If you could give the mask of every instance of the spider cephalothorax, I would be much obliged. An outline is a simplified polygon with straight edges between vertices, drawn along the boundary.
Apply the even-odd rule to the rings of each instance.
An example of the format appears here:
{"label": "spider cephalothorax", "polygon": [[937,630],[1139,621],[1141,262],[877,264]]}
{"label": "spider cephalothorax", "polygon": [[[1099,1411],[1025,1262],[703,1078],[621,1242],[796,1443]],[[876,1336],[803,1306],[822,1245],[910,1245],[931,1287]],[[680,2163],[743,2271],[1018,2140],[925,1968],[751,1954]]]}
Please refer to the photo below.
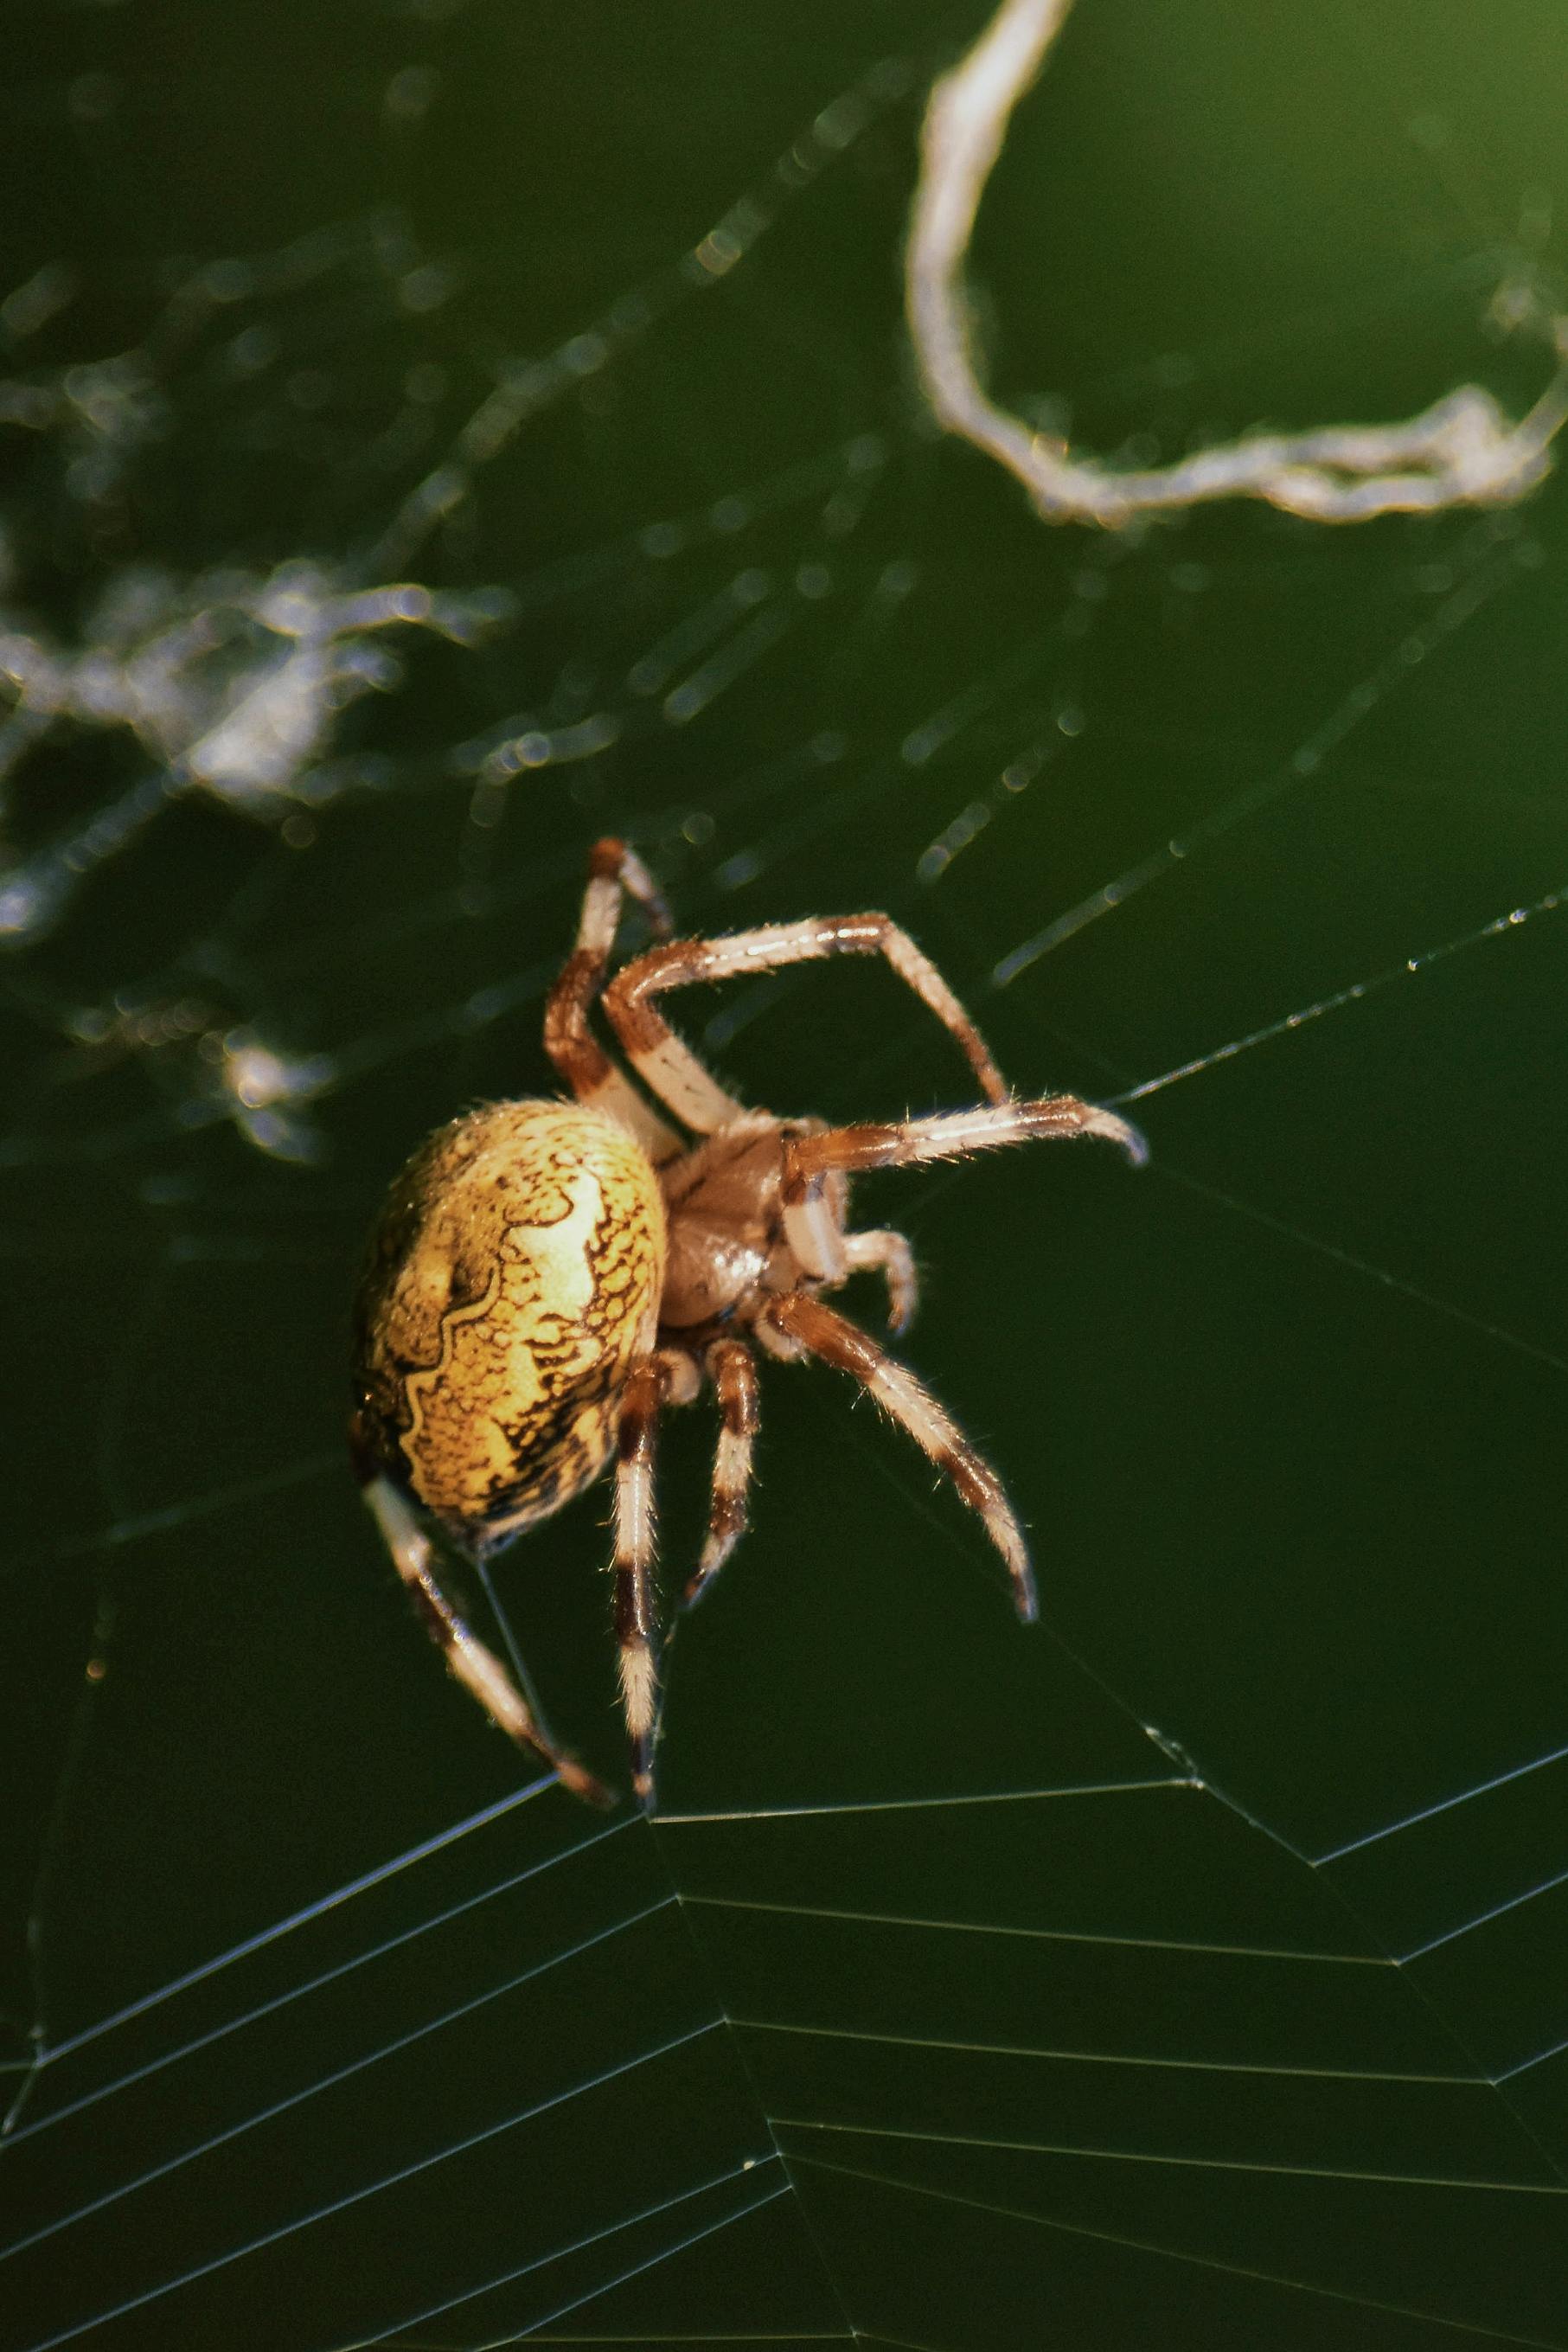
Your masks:
{"label": "spider cephalothorax", "polygon": [[[882,914],[813,919],[655,947],[603,985],[625,890],[638,898],[661,936],[669,923],[652,879],[624,845],[606,840],[593,850],[578,942],[548,1000],[544,1045],[575,1099],[495,1103],[467,1113],[427,1139],[395,1181],[374,1235],[358,1300],[354,1459],[392,1557],[454,1670],[507,1733],[547,1757],[577,1794],[603,1798],[599,1783],[549,1739],[502,1663],[472,1634],[442,1588],[436,1559],[412,1505],[431,1513],[461,1551],[480,1559],[571,1498],[617,1455],[614,1617],[636,1790],[648,1801],[657,1717],[652,1477],[657,1415],[713,1386],[721,1417],[707,1538],[683,1599],[695,1600],[742,1534],[758,1407],[754,1345],[788,1360],[814,1357],[851,1372],[910,1433],[979,1515],[1008,1565],[1020,1617],[1036,1611],[1027,1547],[998,1478],[923,1385],[821,1296],[862,1269],[881,1272],[895,1332],[913,1313],[916,1285],[909,1245],[896,1232],[849,1228],[849,1180],[855,1171],[952,1158],[1038,1137],[1104,1136],[1141,1160],[1138,1134],[1116,1115],[1068,1096],[1014,1101],[962,1005],[909,938]],[[985,1107],[890,1124],[840,1128],[748,1108],[724,1091],[651,1003],[661,990],[841,953],[882,953],[959,1042],[988,1101]],[[592,1037],[588,1016],[600,990],[610,1024],[647,1090],[700,1139],[688,1146]]]}

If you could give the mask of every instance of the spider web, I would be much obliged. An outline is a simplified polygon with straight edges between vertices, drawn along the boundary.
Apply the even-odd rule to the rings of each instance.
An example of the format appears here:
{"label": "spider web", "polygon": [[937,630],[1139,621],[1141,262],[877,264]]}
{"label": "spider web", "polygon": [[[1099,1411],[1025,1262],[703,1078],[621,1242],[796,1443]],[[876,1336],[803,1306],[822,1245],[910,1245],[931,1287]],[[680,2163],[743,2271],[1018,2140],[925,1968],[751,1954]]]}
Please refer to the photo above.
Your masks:
{"label": "spider web", "polygon": [[[925,427],[909,391],[895,278],[920,92],[984,9],[427,5],[331,11],[46,10],[11,37],[5,377],[8,1093],[10,1821],[0,1964],[12,2122],[0,2156],[0,2343],[467,2348],[523,2341],[810,2344],[1425,2347],[1568,2343],[1563,1611],[1553,1489],[1567,1355],[1562,1228],[1561,488],[1512,513],[1324,532],[1252,509],[1096,539],[1036,523],[1009,484]],[[340,1458],[346,1288],[378,1193],[416,1137],[465,1099],[545,1087],[538,1003],[570,934],[589,837],[630,831],[695,929],[877,904],[908,922],[975,1010],[1012,1080],[1136,1105],[1153,1164],[1048,1151],[865,1185],[863,1214],[909,1230],[927,1281],[909,1353],[998,1464],[1034,1536],[1045,1622],[1024,1635],[967,1515],[830,1375],[768,1368],[754,1530],[670,1653],[659,1819],[593,1816],[527,1772],[417,1640]],[[1266,415],[1400,415],[1478,375],[1511,398],[1531,360],[1484,331],[1492,294],[1547,267],[1559,138],[1550,10],[1322,12],[1292,27],[1085,0],[987,199],[976,263],[998,380],[1063,387],[1076,439],[1145,459]],[[883,974],[835,969],[683,1001],[685,1027],[753,1098],[847,1118],[958,1100],[952,1050]],[[612,1779],[620,1766],[599,1498],[540,1529],[494,1570],[492,1598],[563,1736]],[[706,1408],[673,1420],[660,1469],[667,1560],[698,1540],[711,1426]]]}

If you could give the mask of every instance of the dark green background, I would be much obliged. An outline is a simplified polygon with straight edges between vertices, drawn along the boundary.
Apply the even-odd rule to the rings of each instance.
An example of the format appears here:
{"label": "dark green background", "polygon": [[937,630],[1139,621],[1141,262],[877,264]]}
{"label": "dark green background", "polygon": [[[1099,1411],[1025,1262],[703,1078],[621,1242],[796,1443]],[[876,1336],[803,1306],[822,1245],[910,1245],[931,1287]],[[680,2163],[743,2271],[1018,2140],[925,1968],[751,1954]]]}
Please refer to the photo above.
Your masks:
{"label": "dark green background", "polygon": [[[1040,526],[1011,483],[922,423],[902,333],[898,268],[922,88],[984,20],[980,5],[511,4],[42,7],[8,31],[0,281],[69,262],[79,299],[5,368],[40,378],[147,339],[168,408],[103,499],[82,500],[72,431],[5,441],[11,604],[68,639],[124,564],[356,563],[507,362],[546,353],[671,266],[830,103],[893,56],[908,80],[720,286],[690,298],[523,432],[406,568],[439,587],[509,586],[517,616],[476,653],[411,640],[402,687],[344,719],[382,782],[324,809],[306,846],[208,802],[172,808],[7,968],[5,1799],[0,1984],[18,2059],[36,2021],[50,2048],[336,1894],[308,1920],[44,2067],[15,2145],[0,2162],[5,2238],[110,2200],[0,2271],[0,2343],[31,2346],[133,2302],[81,2340],[118,2347],[685,2341],[1403,2352],[1568,2339],[1568,1886],[1562,1538],[1563,917],[1555,911],[1402,974],[1568,877],[1561,484],[1517,513],[1327,530],[1242,507],[1119,539]],[[413,1628],[339,1456],[349,1285],[378,1194],[420,1134],[470,1098],[545,1087],[538,994],[570,936],[587,841],[612,825],[635,836],[693,927],[885,905],[944,965],[1017,1086],[1115,1095],[1372,979],[1387,984],[1145,1100],[1151,1170],[1054,1150],[865,1185],[862,1216],[907,1227],[927,1276],[909,1355],[997,1460],[1035,1538],[1045,1622],[1023,1634],[975,1527],[833,1376],[768,1369],[754,1532],[670,1656],[663,1806],[733,1821],[604,1823],[549,1788],[361,1893],[354,1881],[528,1782]],[[1082,0],[1048,79],[1019,114],[977,238],[978,329],[998,387],[1065,405],[1086,447],[1149,456],[1252,425],[1402,415],[1477,375],[1519,405],[1545,362],[1480,325],[1498,283],[1552,262],[1563,176],[1565,35],[1549,0],[1275,8]],[[952,1050],[882,973],[843,968],[681,1007],[738,1086],[779,1109],[885,1116],[963,1099]],[[562,1736],[618,1773],[601,1494],[528,1539],[496,1580]],[[69,1024],[115,999],[194,998],[284,1053],[332,1058],[308,1165],[265,1157],[214,1109],[193,1051],[89,1055]],[[754,567],[784,633],[689,725],[626,693],[626,669]],[[523,778],[483,830],[452,751],[512,718],[636,707],[612,754]],[[135,783],[145,756],[84,730],[22,763],[8,837],[24,861]],[[342,254],[172,333],[166,291],[214,257],[271,253],[337,223]],[[661,1485],[673,1574],[700,1539],[707,1409],[670,1428]],[[1009,952],[1172,840],[1170,870],[998,988]],[[427,111],[389,120],[390,80],[428,68]],[[411,308],[398,286],[431,264],[445,299]],[[997,780],[1048,746],[1026,792]]]}

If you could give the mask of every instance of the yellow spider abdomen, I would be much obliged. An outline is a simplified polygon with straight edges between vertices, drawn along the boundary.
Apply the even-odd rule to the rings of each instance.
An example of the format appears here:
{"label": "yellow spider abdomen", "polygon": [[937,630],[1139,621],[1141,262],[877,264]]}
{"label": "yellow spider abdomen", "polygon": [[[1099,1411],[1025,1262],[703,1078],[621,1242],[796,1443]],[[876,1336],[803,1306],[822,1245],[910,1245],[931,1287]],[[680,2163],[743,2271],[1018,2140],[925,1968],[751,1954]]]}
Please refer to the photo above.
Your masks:
{"label": "yellow spider abdomen", "polygon": [[374,1234],[356,1307],[361,1438],[382,1467],[474,1552],[489,1550],[564,1503],[599,1474],[612,1448],[620,1394],[633,1361],[653,1346],[665,1259],[665,1222],[658,1178],[634,1139],[607,1116],[580,1105],[529,1100],[485,1106],[431,1135],[395,1181]]}

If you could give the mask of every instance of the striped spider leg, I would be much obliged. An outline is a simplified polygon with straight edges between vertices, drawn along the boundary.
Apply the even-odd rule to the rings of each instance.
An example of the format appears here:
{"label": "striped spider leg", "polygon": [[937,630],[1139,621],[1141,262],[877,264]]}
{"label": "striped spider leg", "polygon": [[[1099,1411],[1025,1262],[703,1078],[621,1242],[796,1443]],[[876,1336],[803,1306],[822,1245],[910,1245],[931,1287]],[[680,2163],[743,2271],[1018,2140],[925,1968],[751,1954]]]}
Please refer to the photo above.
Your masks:
{"label": "striped spider leg", "polygon": [[722,1423],[715,1455],[708,1529],[698,1564],[682,1596],[683,1608],[695,1601],[727,1559],[745,1530],[754,1443],[758,1424],[758,1398],[756,1362],[745,1340],[729,1335],[711,1341],[705,1352],[705,1365],[716,1391]]}
{"label": "striped spider leg", "polygon": [[[1117,1115],[1067,1095],[880,1125],[866,1124],[787,1138],[784,1148],[783,1222],[792,1250],[810,1276],[825,1286],[835,1286],[860,1265],[881,1262],[887,1270],[894,1329],[899,1328],[900,1281],[907,1278],[907,1245],[896,1234],[846,1234],[828,1190],[831,1181],[856,1172],[936,1161],[1036,1139],[1096,1136],[1120,1143],[1135,1166],[1147,1156],[1141,1135]],[[791,1345],[852,1374],[917,1443],[980,1517],[1009,1568],[1019,1615],[1027,1622],[1038,1614],[1035,1587],[1024,1538],[998,1476],[922,1383],[852,1323],[801,1289],[768,1304],[765,1321]]]}
{"label": "striped spider leg", "polygon": [[959,1043],[989,1102],[999,1105],[1009,1100],[1009,1090],[975,1024],[941,974],[904,930],[883,913],[869,913],[764,926],[724,937],[674,940],[655,947],[621,971],[604,990],[604,1011],[632,1065],[652,1091],[690,1128],[705,1135],[745,1115],[747,1107],[717,1084],[691,1048],[674,1034],[651,1000],[664,989],[716,982],[841,954],[880,954]]}
{"label": "striped spider leg", "polygon": [[667,939],[673,925],[664,899],[640,858],[620,840],[604,839],[593,845],[575,947],[549,992],[542,1035],[546,1052],[579,1101],[612,1115],[633,1133],[655,1167],[679,1154],[683,1141],[641,1097],[593,1036],[588,1018],[601,988],[619,925],[624,897],[630,895],[643,908],[656,936]]}
{"label": "striped spider leg", "polygon": [[474,1634],[444,1584],[438,1555],[411,1505],[366,1448],[356,1426],[350,1433],[364,1500],[379,1528],[396,1572],[412,1595],[420,1618],[456,1680],[473,1695],[500,1729],[517,1745],[534,1752],[551,1766],[564,1787],[595,1805],[611,1806],[615,1799],[598,1779],[552,1740],[503,1662]]}
{"label": "striped spider leg", "polygon": [[1034,1581],[1025,1539],[997,1475],[922,1382],[852,1322],[807,1292],[796,1291],[769,1303],[757,1334],[765,1346],[780,1335],[790,1357],[812,1357],[850,1373],[907,1433],[979,1517],[1008,1567],[1019,1618],[1028,1623],[1038,1615]]}
{"label": "striped spider leg", "polygon": [[657,1619],[653,1581],[656,1517],[654,1474],[658,1417],[673,1389],[675,1370],[666,1353],[652,1355],[631,1374],[623,1392],[618,1427],[613,1558],[614,1593],[613,1618],[623,1710],[631,1748],[635,1794],[645,1806],[651,1800],[653,1750],[657,1724]]}
{"label": "striped spider leg", "polygon": [[908,1319],[898,1312],[913,1276],[903,1236],[882,1232],[855,1235],[844,1233],[831,1199],[831,1183],[850,1174],[955,1159],[1029,1140],[1096,1137],[1119,1143],[1135,1167],[1146,1160],[1146,1148],[1137,1129],[1115,1114],[1068,1094],[1030,1100],[1003,1100],[988,1107],[879,1124],[864,1123],[786,1139],[783,1213],[785,1231],[800,1264],[814,1279],[836,1285],[863,1264],[881,1264],[887,1274],[894,1330]]}
{"label": "striped spider leg", "polygon": [[614,1527],[614,1623],[623,1710],[632,1753],[634,1792],[645,1806],[653,1800],[653,1751],[658,1730],[659,1623],[653,1578],[656,1532],[655,1461],[658,1422],[664,1408],[695,1402],[707,1374],[719,1402],[721,1424],[713,1473],[708,1532],[697,1568],[686,1587],[683,1606],[691,1602],[720,1567],[744,1530],[752,1446],[758,1423],[756,1366],[749,1349],[737,1338],[725,1337],[710,1341],[699,1356],[682,1345],[663,1345],[632,1374],[623,1395],[618,1427]]}

